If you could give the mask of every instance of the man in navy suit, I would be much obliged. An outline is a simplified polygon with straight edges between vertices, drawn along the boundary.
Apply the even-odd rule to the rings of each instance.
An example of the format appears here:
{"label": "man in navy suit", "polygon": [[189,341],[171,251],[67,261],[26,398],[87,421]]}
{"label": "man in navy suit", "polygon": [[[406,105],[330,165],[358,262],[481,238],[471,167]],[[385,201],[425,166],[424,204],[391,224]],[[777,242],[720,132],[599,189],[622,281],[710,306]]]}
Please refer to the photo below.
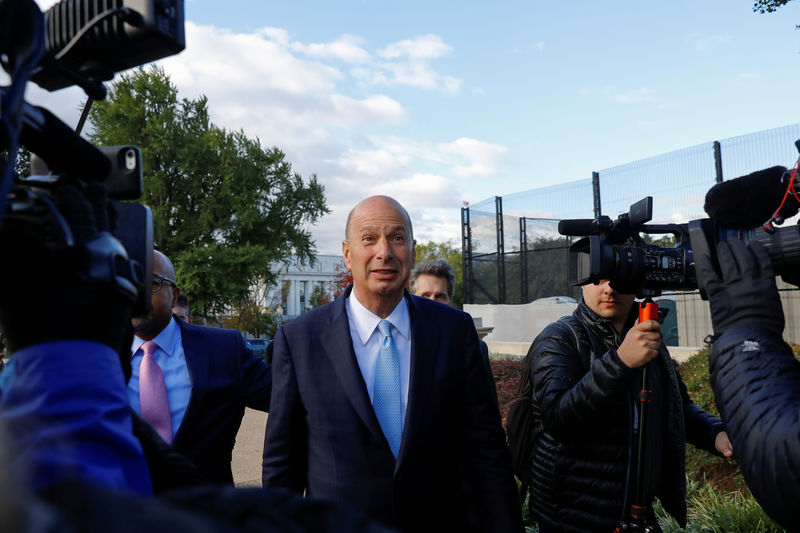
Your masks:
{"label": "man in navy suit", "polygon": [[[271,385],[271,367],[247,349],[239,331],[191,325],[172,316],[172,307],[180,295],[172,262],[163,254],[155,250],[153,260],[153,278],[152,311],[146,316],[132,319],[135,335],[131,349],[131,377],[128,383],[128,395],[132,408],[157,430],[164,440],[171,443],[176,450],[189,458],[213,483],[233,483],[230,464],[233,446],[246,407],[268,411]],[[142,410],[142,394],[147,394],[139,384],[147,346],[153,346],[152,358],[161,374],[159,385],[166,401],[163,408],[154,409],[150,404]]]}
{"label": "man in navy suit", "polygon": [[264,485],[282,486],[313,497],[332,499],[353,506],[374,519],[406,531],[522,531],[521,517],[505,438],[472,321],[467,314],[441,304],[410,295],[405,288],[416,257],[411,222],[405,209],[392,198],[377,196],[365,199],[349,213],[343,250],[345,264],[353,277],[353,285],[336,301],[306,313],[280,329],[274,342],[274,383],[265,439],[263,478]]}

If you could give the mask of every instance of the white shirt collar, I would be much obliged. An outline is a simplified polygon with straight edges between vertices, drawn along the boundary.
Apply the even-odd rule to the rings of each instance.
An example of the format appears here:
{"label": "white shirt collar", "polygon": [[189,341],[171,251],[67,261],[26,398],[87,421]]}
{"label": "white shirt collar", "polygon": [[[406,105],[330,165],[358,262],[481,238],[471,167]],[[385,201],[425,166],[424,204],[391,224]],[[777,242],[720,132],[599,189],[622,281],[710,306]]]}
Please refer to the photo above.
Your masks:
{"label": "white shirt collar", "polygon": [[[352,291],[347,300],[355,327],[362,344],[366,344],[382,319],[370,311],[360,303]],[[404,296],[398,304],[386,319],[390,322],[397,331],[406,339],[410,339],[410,321],[407,302]]]}
{"label": "white shirt collar", "polygon": [[[180,328],[174,316],[173,315],[168,323],[156,337],[152,339],[170,358],[175,352],[176,345],[181,342]],[[132,357],[141,347],[146,341],[135,335],[133,341],[131,348]]]}

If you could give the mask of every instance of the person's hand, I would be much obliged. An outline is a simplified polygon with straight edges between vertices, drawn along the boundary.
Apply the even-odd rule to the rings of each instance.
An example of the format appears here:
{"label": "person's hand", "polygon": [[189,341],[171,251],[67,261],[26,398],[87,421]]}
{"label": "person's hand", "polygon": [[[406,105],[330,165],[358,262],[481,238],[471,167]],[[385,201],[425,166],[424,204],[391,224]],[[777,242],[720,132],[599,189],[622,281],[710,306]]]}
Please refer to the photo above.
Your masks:
{"label": "person's hand", "polygon": [[649,320],[644,322],[635,324],[628,332],[623,341],[617,350],[617,354],[624,364],[631,368],[637,368],[646,364],[658,355],[661,342],[660,325],[656,320]]}
{"label": "person's hand", "polygon": [[720,265],[721,275],[716,272],[708,253],[696,258],[696,268],[698,276],[702,276],[703,283],[710,302],[711,317],[715,335],[719,335],[733,326],[742,325],[759,325],[780,336],[784,328],[784,316],[774,277],[773,267],[765,247],[757,241],[752,241],[748,244],[739,240],[721,241],[717,246],[717,254]]}
{"label": "person's hand", "polygon": [[733,448],[728,436],[725,431],[721,431],[716,435],[715,440],[715,447],[717,451],[725,457],[729,458],[733,456]]}

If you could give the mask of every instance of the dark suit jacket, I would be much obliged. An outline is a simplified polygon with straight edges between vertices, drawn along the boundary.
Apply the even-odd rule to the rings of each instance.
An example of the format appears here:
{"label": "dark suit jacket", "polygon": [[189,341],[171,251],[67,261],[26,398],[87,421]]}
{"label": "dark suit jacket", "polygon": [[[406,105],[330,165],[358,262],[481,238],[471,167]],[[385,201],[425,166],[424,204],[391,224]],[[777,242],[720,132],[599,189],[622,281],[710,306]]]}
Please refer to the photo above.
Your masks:
{"label": "dark suit jacket", "polygon": [[239,331],[191,325],[178,319],[186,361],[192,385],[190,399],[182,421],[172,443],[176,450],[190,458],[213,483],[232,483],[231,457],[236,435],[240,426],[245,406],[263,411],[268,411],[272,378],[270,366],[247,349]]}
{"label": "dark suit jacket", "polygon": [[406,294],[409,307],[411,330],[411,361],[407,413],[398,459],[396,463],[375,415],[353,350],[345,304],[350,288],[343,296],[290,322],[276,334],[273,367],[275,372],[270,414],[266,429],[263,469],[263,484],[282,486],[313,496],[345,502],[379,521],[409,531],[468,531],[469,516],[477,520],[481,531],[522,531],[520,511],[503,430],[478,345],[479,341],[471,317],[448,306]]}

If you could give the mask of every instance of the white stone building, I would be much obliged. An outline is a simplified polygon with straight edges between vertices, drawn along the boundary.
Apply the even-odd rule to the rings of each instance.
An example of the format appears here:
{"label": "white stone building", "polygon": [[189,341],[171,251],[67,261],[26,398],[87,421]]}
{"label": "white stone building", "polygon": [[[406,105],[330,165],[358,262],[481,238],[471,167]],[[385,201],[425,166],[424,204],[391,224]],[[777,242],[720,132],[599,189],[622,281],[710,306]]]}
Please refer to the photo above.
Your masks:
{"label": "white stone building", "polygon": [[314,265],[301,264],[294,260],[287,264],[280,264],[274,265],[273,270],[277,275],[278,281],[267,295],[267,306],[281,309],[281,322],[295,318],[312,307],[310,300],[315,287],[320,285],[329,297],[333,296],[333,285],[337,272],[337,266],[344,270],[344,258],[340,255],[317,255]]}

